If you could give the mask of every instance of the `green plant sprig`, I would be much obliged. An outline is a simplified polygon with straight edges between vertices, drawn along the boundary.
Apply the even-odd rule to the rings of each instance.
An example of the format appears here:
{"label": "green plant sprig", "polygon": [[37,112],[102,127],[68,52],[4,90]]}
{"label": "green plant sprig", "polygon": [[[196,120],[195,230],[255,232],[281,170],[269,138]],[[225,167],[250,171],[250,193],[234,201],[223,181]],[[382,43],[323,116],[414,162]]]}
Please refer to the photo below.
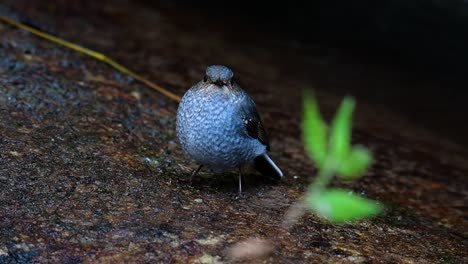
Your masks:
{"label": "green plant sprig", "polygon": [[351,134],[352,116],[355,106],[355,100],[350,97],[345,97],[337,111],[333,119],[330,127],[327,126],[320,113],[318,105],[311,92],[305,94],[304,99],[303,139],[307,153],[317,166],[319,171],[315,181],[309,186],[305,200],[308,208],[322,217],[336,223],[341,223],[368,218],[379,214],[383,209],[383,205],[375,201],[357,195],[350,191],[342,189],[326,188],[334,175],[347,180],[353,180],[362,176],[372,163],[372,155],[364,146],[351,146]]}

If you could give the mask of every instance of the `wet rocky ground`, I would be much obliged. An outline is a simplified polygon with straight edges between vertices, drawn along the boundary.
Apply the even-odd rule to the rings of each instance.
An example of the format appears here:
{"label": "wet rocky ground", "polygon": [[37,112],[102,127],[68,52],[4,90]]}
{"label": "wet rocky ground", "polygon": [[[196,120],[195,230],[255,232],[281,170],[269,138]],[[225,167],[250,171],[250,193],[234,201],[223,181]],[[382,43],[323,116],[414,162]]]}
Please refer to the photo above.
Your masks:
{"label": "wet rocky ground", "polygon": [[232,67],[238,80],[256,101],[272,141],[272,156],[285,173],[285,180],[275,183],[251,171],[245,178],[243,198],[236,198],[236,173],[215,174],[204,170],[191,186],[183,181],[195,166],[185,158],[176,140],[174,128],[177,103],[120,73],[105,64],[0,22],[0,190],[0,263],[229,263],[228,249],[237,242],[252,238],[270,240],[274,250],[261,261],[265,263],[467,263],[467,191],[468,157],[466,149],[417,126],[400,115],[358,97],[353,142],[367,146],[374,154],[376,162],[363,178],[355,182],[334,181],[333,185],[348,188],[388,205],[384,215],[359,223],[337,226],[308,213],[287,231],[280,228],[286,210],[300,198],[315,172],[314,167],[304,152],[300,130],[302,88],[314,86],[325,116],[331,117],[341,97],[331,91],[347,91],[346,87],[375,84],[390,87],[404,84],[395,73],[374,65],[359,64],[335,51],[308,48],[250,31],[239,33],[222,31],[220,25],[211,23],[191,10],[168,5],[155,8],[127,1],[77,2],[71,6],[67,1],[33,1],[5,1],[0,6],[0,14],[31,23],[44,30],[91,48],[101,51],[158,84],[180,95],[201,78],[207,65],[221,62]]}

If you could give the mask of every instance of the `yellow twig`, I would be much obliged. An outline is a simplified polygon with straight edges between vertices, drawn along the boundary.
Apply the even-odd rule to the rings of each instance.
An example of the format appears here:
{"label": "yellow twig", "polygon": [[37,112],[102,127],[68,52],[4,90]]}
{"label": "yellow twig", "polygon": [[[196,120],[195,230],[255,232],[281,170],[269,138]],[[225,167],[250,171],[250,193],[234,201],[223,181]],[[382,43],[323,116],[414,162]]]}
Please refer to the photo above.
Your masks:
{"label": "yellow twig", "polygon": [[148,80],[134,72],[121,65],[115,61],[103,54],[78,45],[43,32],[31,27],[15,21],[9,18],[0,15],[0,20],[6,23],[16,27],[20,28],[45,39],[89,56],[108,64],[117,70],[121,72],[130,76],[136,80],[163,94],[164,95],[177,102],[180,102],[181,97]]}

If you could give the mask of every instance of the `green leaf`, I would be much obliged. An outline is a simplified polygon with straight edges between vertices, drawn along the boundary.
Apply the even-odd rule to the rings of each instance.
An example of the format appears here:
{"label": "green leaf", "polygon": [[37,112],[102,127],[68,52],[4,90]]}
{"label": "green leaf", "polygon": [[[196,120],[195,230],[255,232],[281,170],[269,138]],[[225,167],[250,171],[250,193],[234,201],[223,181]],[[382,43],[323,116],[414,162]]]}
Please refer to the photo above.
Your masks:
{"label": "green leaf", "polygon": [[313,211],[322,217],[332,222],[339,223],[358,220],[368,218],[377,215],[383,210],[383,206],[375,201],[362,197],[346,190],[338,189],[330,189],[317,194],[309,194],[307,198],[307,203]]}
{"label": "green leaf", "polygon": [[351,123],[352,113],[354,109],[355,105],[355,101],[349,97],[345,97],[336,113],[334,118],[332,122],[330,134],[330,151],[331,158],[335,160],[335,162],[340,163],[346,158],[349,153],[350,149],[351,133]]}
{"label": "green leaf", "polygon": [[325,158],[327,154],[327,127],[321,116],[315,98],[310,92],[305,94],[304,99],[303,126],[303,139],[305,143],[305,147],[312,160],[314,161],[319,168],[321,167]]}
{"label": "green leaf", "polygon": [[373,161],[371,153],[363,147],[359,146],[355,146],[344,160],[338,164],[337,171],[337,175],[342,178],[347,179],[354,179],[359,177],[366,171]]}

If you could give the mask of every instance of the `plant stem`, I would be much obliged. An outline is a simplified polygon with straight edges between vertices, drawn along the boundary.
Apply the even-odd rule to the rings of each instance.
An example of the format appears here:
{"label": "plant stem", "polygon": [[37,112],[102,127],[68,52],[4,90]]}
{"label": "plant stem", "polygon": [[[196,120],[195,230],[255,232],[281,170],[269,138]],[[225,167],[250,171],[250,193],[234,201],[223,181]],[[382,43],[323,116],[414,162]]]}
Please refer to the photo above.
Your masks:
{"label": "plant stem", "polygon": [[333,159],[326,157],[322,167],[319,170],[317,177],[313,183],[309,185],[307,193],[296,203],[286,212],[282,225],[283,228],[288,229],[297,222],[298,219],[303,215],[307,208],[306,201],[307,196],[317,197],[326,187],[326,186],[330,181],[334,174],[335,170],[335,164]]}
{"label": "plant stem", "polygon": [[326,157],[321,168],[319,170],[317,177],[313,183],[309,186],[308,190],[308,194],[312,196],[315,196],[322,192],[326,187],[330,181],[334,174],[335,163],[333,159],[329,157]]}

